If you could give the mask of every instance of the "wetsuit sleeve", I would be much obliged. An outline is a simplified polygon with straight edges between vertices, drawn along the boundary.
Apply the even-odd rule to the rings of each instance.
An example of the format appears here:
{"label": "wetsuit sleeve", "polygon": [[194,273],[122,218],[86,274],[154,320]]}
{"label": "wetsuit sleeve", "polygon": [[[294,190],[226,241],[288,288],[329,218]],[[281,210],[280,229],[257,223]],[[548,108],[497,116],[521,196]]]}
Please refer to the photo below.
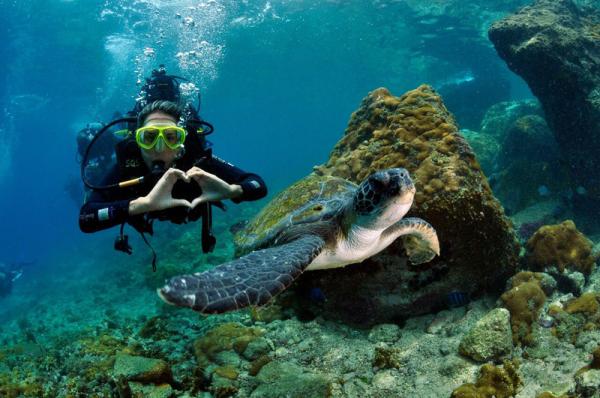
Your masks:
{"label": "wetsuit sleeve", "polygon": [[[111,195],[110,191],[105,192],[97,191],[93,191],[80,210],[79,219],[79,225],[82,232],[89,233],[106,229],[126,222],[129,218],[129,204],[132,199],[120,198]],[[108,185],[116,182],[118,177],[117,171],[115,167],[107,176],[101,185]]]}
{"label": "wetsuit sleeve", "polygon": [[240,185],[243,191],[241,195],[235,198],[231,199],[234,203],[239,203],[243,201],[251,201],[260,199],[266,196],[267,192],[267,188],[262,178],[256,174],[247,172],[237,167],[232,164],[213,155],[209,163],[206,171],[216,175],[228,183]]}

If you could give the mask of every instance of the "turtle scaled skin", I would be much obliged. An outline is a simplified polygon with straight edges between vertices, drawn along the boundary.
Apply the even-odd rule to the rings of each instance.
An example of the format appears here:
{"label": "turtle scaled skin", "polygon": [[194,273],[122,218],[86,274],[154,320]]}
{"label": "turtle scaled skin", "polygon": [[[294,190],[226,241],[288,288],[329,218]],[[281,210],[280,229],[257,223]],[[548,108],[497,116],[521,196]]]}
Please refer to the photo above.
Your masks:
{"label": "turtle scaled skin", "polygon": [[242,230],[235,234],[234,238],[236,258],[259,248],[267,247],[280,232],[295,224],[311,222],[317,220],[324,220],[335,216],[336,212],[340,210],[351,197],[358,186],[342,178],[330,176],[318,176],[313,173],[292,185],[280,193]]}

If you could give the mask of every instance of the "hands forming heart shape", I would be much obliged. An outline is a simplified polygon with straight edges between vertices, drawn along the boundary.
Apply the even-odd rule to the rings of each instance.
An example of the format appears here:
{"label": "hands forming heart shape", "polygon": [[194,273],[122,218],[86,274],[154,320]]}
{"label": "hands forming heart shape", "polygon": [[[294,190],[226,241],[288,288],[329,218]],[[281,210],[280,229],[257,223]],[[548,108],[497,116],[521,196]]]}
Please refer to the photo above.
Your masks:
{"label": "hands forming heart shape", "polygon": [[[147,212],[161,210],[179,206],[183,206],[192,209],[198,205],[205,202],[216,201],[233,197],[239,186],[229,184],[213,174],[207,172],[197,167],[193,167],[186,172],[178,169],[172,168],[166,171],[153,188],[143,199],[144,205],[144,210]],[[195,181],[202,188],[202,194],[198,197],[190,201],[183,199],[176,199],[172,197],[172,188],[179,179],[188,182]]]}

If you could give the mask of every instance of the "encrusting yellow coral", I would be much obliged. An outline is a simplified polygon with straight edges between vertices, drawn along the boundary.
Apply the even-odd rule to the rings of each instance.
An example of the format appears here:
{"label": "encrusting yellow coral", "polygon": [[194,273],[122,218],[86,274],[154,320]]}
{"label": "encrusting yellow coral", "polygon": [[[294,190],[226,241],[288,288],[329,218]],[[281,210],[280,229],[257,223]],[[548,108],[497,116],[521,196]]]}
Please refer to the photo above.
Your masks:
{"label": "encrusting yellow coral", "polygon": [[538,270],[542,270],[547,267],[555,266],[562,272],[567,268],[579,271],[585,274],[589,274],[593,269],[596,259],[592,252],[593,245],[591,241],[578,231],[573,221],[567,220],[560,224],[543,226],[527,241],[527,259],[532,268]]}
{"label": "encrusting yellow coral", "polygon": [[469,383],[463,385],[455,389],[450,398],[509,398],[515,396],[519,387],[522,383],[517,371],[518,367],[517,363],[509,361],[504,361],[503,367],[497,367],[491,364],[486,364],[481,367],[479,378],[475,384]]}
{"label": "encrusting yellow coral", "polygon": [[194,344],[194,348],[197,360],[200,366],[205,366],[214,359],[219,352],[233,350],[240,354],[244,351],[249,343],[264,333],[259,328],[246,327],[237,323],[226,323],[218,326],[211,330],[204,336],[196,340]]}
{"label": "encrusting yellow coral", "polygon": [[512,278],[512,288],[503,294],[501,298],[511,315],[511,326],[513,334],[513,341],[517,344],[531,345],[533,343],[532,328],[533,323],[538,319],[539,312],[546,300],[546,296],[540,285],[541,275],[537,273],[524,271],[519,273]]}

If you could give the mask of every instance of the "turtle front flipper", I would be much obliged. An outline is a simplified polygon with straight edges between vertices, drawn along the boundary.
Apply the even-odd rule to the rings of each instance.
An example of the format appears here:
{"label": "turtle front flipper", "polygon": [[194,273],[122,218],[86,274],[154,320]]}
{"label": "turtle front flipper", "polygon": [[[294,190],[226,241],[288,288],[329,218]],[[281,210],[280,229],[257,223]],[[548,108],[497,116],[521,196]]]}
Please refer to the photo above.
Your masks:
{"label": "turtle front flipper", "polygon": [[286,289],[306,268],[321,251],[325,243],[321,237],[314,235],[307,235],[282,245],[252,252],[235,260],[219,265],[205,272],[188,275],[176,276],[170,279],[165,286],[157,290],[160,297],[167,303],[190,308],[201,313],[221,313],[246,307],[252,305],[264,305],[276,295]]}
{"label": "turtle front flipper", "polygon": [[404,246],[410,262],[416,265],[428,262],[440,253],[440,246],[436,231],[429,223],[419,218],[411,217],[402,219],[385,230],[382,234],[381,239],[388,241],[389,244],[396,239],[401,236],[403,237]]}

